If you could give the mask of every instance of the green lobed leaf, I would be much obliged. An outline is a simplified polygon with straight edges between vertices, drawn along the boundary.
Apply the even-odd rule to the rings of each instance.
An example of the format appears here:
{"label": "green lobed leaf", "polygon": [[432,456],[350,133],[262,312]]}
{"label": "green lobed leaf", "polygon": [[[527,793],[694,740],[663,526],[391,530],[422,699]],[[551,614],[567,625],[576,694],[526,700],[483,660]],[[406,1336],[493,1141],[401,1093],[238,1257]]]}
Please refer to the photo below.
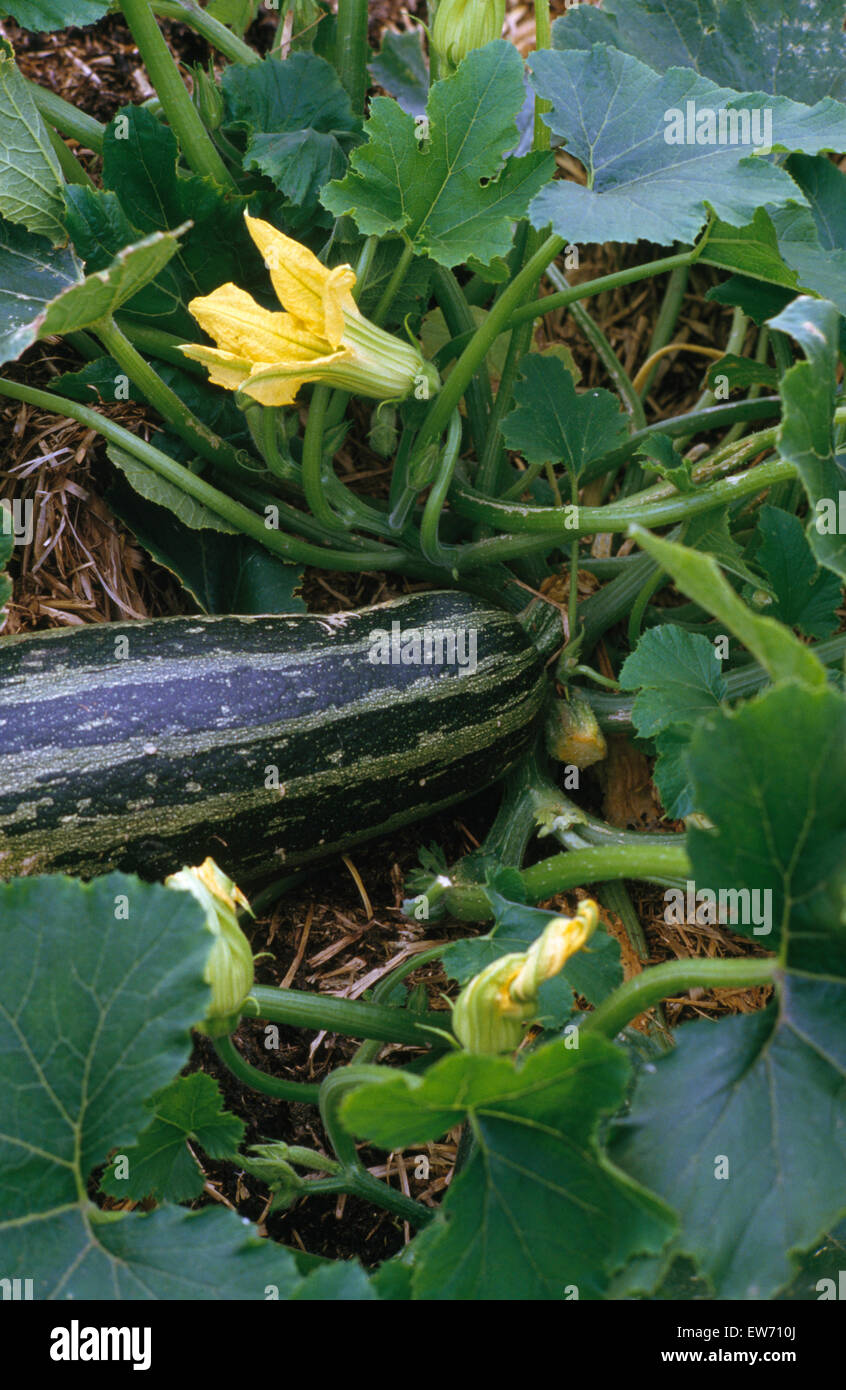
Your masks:
{"label": "green lobed leaf", "polygon": [[[841,793],[846,775],[846,702],[834,691],[789,685],[774,688],[734,712],[722,711],[695,731],[688,761],[698,793],[698,807],[717,827],[716,831],[690,830],[688,847],[699,886],[769,890],[772,894],[773,933],[758,932],[757,939],[774,950],[792,915],[795,940],[804,945],[799,926],[830,915],[827,887],[846,854],[846,800]],[[734,929],[754,937],[750,929],[740,925]]]}
{"label": "green lobed leaf", "polygon": [[622,444],[628,436],[626,418],[613,394],[600,388],[576,394],[572,375],[556,357],[529,354],[520,362],[520,378],[514,389],[515,409],[503,420],[502,433],[507,448],[521,454],[529,464],[563,463],[577,479],[585,466]]}
{"label": "green lobed leaf", "polygon": [[148,1197],[176,1203],[200,1196],[206,1178],[186,1144],[189,1139],[199,1145],[210,1158],[223,1158],[235,1154],[244,1136],[245,1123],[223,1109],[223,1100],[217,1081],[201,1072],[175,1079],[147,1102],[155,1117],[140,1134],[137,1143],[124,1149],[120,1156],[109,1163],[100,1183],[101,1190],[113,1197],[138,1201]]}
{"label": "green lobed leaf", "polygon": [[825,669],[814,655],[781,624],[772,619],[754,614],[735,593],[712,557],[658,537],[638,526],[630,526],[630,532],[642,547],[669,573],[680,590],[711,613],[735,634],[757,661],[768,670],[773,680],[790,679],[800,681],[811,687],[824,687],[827,679]]}
{"label": "green lobed leaf", "polygon": [[383,35],[380,49],[369,64],[369,71],[373,80],[398,101],[403,110],[416,117],[425,113],[429,89],[429,74],[422,39],[422,28],[402,33],[386,30]]}
{"label": "green lobed leaf", "polygon": [[37,33],[50,32],[70,26],[83,27],[94,23],[101,19],[110,8],[110,0],[6,0],[4,11],[22,27]]}
{"label": "green lobed leaf", "polygon": [[786,168],[807,199],[808,209],[794,207],[773,210],[772,216],[781,255],[794,272],[799,286],[835,303],[841,314],[846,314],[846,175],[826,157],[796,154],[787,161]]}
{"label": "green lobed leaf", "polygon": [[810,637],[825,638],[837,630],[839,623],[836,611],[842,600],[841,582],[836,575],[819,569],[799,518],[775,507],[766,504],[760,508],[758,515],[758,530],[763,540],[755,556],[765,571],[775,594],[774,606],[768,610],[769,615]]}
{"label": "green lobed leaf", "polygon": [[657,434],[646,440],[637,451],[638,456],[647,461],[649,468],[665,480],[671,483],[681,492],[691,492],[694,488],[691,478],[692,464],[681,455],[672,440],[667,435]]}
{"label": "green lobed leaf", "polygon": [[67,243],[67,235],[63,223],[63,178],[57,155],[51,143],[46,126],[35,104],[30,87],[18,69],[11,45],[0,37],[0,214],[12,222],[23,224],[29,231],[46,237],[55,245]]}
{"label": "green lobed leaf", "polygon": [[619,675],[619,683],[624,690],[640,690],[633,704],[632,719],[641,737],[650,737],[674,726],[695,724],[704,714],[713,713],[726,697],[726,685],[712,644],[704,635],[690,633],[669,622],[648,630],[641,637],[635,650],[625,661]]}
{"label": "green lobed leaf", "polygon": [[[94,189],[79,185],[68,185],[65,190],[67,228],[74,249],[89,273],[105,269],[122,249],[140,239],[141,234],[127,218],[116,194],[110,190]],[[143,320],[150,320],[156,326],[193,333],[196,325],[182,302],[182,290],[178,271],[171,262],[160,270],[155,279],[144,286],[142,291],[127,302],[126,311]]]}
{"label": "green lobed leaf", "polygon": [[224,128],[245,132],[247,140],[243,163],[245,169],[255,169],[267,176],[288,200],[287,218],[292,228],[313,224],[318,205],[318,192],[328,181],[342,177],[347,167],[347,147],[360,130],[360,122],[353,114],[349,97],[330,63],[310,52],[291,53],[285,63],[269,57],[260,64],[231,64],[225,68],[220,82],[224,100]]}
{"label": "green lobed leaf", "polygon": [[529,218],[537,229],[551,224],[554,231],[574,242],[634,242],[642,237],[661,245],[695,241],[711,210],[723,220],[739,227],[751,221],[758,206],[805,202],[804,196],[786,172],[764,158],[753,158],[755,145],[689,141],[668,144],[675,118],[684,122],[690,102],[697,113],[723,111],[757,112],[762,130],[770,112],[776,148],[815,154],[823,150],[846,148],[846,108],[828,98],[811,107],[760,92],[744,95],[718,86],[688,69],[674,68],[662,77],[630,55],[598,45],[588,51],[557,52],[545,49],[531,55],[532,83],[538,96],[551,102],[545,121],[565,142],[568,153],[585,165],[587,187],[568,180],[549,184],[532,202]]}
{"label": "green lobed leaf", "polygon": [[846,573],[846,541],[841,524],[842,503],[846,503],[846,475],[835,459],[834,413],[837,402],[837,374],[840,320],[836,307],[829,302],[801,296],[770,321],[771,327],[791,335],[801,346],[807,360],[790,367],[781,380],[783,411],[778,437],[779,454],[795,465],[810,503],[811,512],[807,532],[811,547],[819,563],[843,577]]}
{"label": "green lobed leaf", "polygon": [[722,569],[741,578],[756,589],[767,590],[767,581],[747,564],[743,550],[731,533],[727,507],[701,514],[692,518],[685,532],[685,546],[710,555]]}
{"label": "green lobed leaf", "polygon": [[162,477],[126,450],[112,443],[107,443],[107,456],[123,473],[132,487],[141,497],[170,512],[185,526],[192,530],[210,529],[232,535],[238,534],[237,528],[208,507],[197,501],[174,484]]}
{"label": "green lobed leaf", "polygon": [[602,1298],[612,1273],[636,1252],[658,1252],[672,1231],[673,1217],[668,1209],[608,1163],[595,1144],[600,1115],[614,1111],[622,1103],[629,1066],[624,1054],[601,1038],[582,1036],[577,1049],[558,1041],[537,1049],[518,1068],[512,1061],[467,1053],[454,1054],[433,1065],[423,1078],[402,1072],[362,1085],[344,1099],[341,1118],[352,1132],[390,1150],[436,1138],[468,1118],[476,1141],[466,1166],[452,1183],[441,1211],[419,1240],[412,1286],[416,1299],[562,1300],[575,1285],[580,1299]]}
{"label": "green lobed leaf", "polygon": [[391,99],[374,97],[365,129],[369,141],[351,154],[349,174],[324,188],[320,201],[336,216],[350,214],[364,235],[403,233],[418,254],[426,254],[445,266],[453,266],[473,256],[484,266],[509,253],[513,221],[525,216],[529,201],[553,173],[553,156],[537,152],[502,163],[505,153],[516,145],[519,135],[515,117],[524,104],[523,65],[516,48],[502,39],[471,52],[452,76],[432,86],[427,105],[428,137],[418,142],[414,119]]}
{"label": "green lobed leaf", "polygon": [[786,95],[798,100],[816,101],[827,95],[846,100],[846,40],[843,35],[843,0],[604,0],[601,10],[584,5],[572,8],[552,25],[555,48],[589,47],[596,42],[615,45],[663,73],[669,67],[690,67],[716,82],[740,91],[762,90]]}
{"label": "green lobed leaf", "polygon": [[795,296],[795,290],[782,286],[778,286],[754,279],[749,275],[736,274],[705,292],[706,300],[740,308],[759,326],[782,310]]}

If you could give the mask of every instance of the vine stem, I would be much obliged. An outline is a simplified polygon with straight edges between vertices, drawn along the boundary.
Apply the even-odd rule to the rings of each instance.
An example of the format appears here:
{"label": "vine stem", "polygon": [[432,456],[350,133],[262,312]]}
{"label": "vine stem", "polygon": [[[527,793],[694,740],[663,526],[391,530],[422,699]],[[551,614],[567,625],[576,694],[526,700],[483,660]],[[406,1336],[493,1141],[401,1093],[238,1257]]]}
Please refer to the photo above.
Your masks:
{"label": "vine stem", "polygon": [[120,6],[170,125],[177,137],[187,162],[195,173],[210,178],[223,189],[236,191],[236,185],[208,134],[184,84],[178,68],[161,32],[148,0],[120,0]]}
{"label": "vine stem", "polygon": [[583,1032],[598,1033],[610,1039],[614,1039],[631,1020],[673,994],[695,987],[714,988],[740,988],[772,984],[778,979],[779,963],[775,957],[733,959],[684,959],[667,962],[649,968],[623,984],[589,1015],[581,1025]]}
{"label": "vine stem", "polygon": [[[629,878],[682,887],[690,877],[691,867],[687,852],[683,845],[649,844],[612,844],[576,850],[552,856],[519,872],[528,903],[534,903],[591,883]],[[479,885],[452,883],[443,895],[447,911],[461,920],[488,921],[493,914],[485,889]]]}
{"label": "vine stem", "polygon": [[447,1016],[441,1013],[414,1013],[405,1009],[272,986],[255,985],[251,991],[252,1010],[249,1015],[285,1025],[389,1042],[426,1046],[432,1042],[432,1034],[427,1030],[433,1027],[443,1029]]}
{"label": "vine stem", "polygon": [[214,1039],[213,1046],[218,1056],[232,1074],[252,1090],[286,1101],[315,1105],[319,1103],[320,1086],[316,1084],[289,1081],[282,1078],[269,1076],[253,1066],[241,1057],[230,1037]]}
{"label": "vine stem", "polygon": [[112,317],[95,324],[92,329],[106,350],[124,370],[129,378],[142,392],[146,399],[162,416],[176,433],[194,447],[207,460],[228,471],[242,472],[242,466],[236,449],[213,432],[188,409],[176,393],[163,381],[116,324]]}
{"label": "vine stem", "polygon": [[434,1215],[433,1211],[376,1179],[364,1167],[359,1158],[354,1140],[341,1119],[340,1109],[345,1096],[364,1083],[370,1081],[383,1082],[390,1079],[391,1073],[388,1069],[370,1065],[354,1065],[338,1069],[325,1079],[320,1089],[320,1111],[322,1120],[333,1149],[343,1168],[343,1177],[347,1190],[364,1199],[376,1203],[417,1227],[428,1223]]}
{"label": "vine stem", "polygon": [[82,112],[56,94],[26,78],[30,93],[42,117],[62,135],[75,140],[81,145],[97,154],[102,154],[105,134],[105,126],[94,118]]}
{"label": "vine stem", "polygon": [[[688,266],[696,260],[699,253],[698,248],[688,252],[656,260],[645,265],[631,267],[588,281],[514,308],[510,314],[510,323],[515,324],[532,319],[561,307],[566,307],[579,300],[647,278],[674,270],[680,266]],[[550,241],[560,241],[559,251],[565,244],[562,238],[550,238]],[[547,263],[557,256],[557,250]]]}
{"label": "vine stem", "polygon": [[547,238],[502,293],[459,357],[450,375],[435,398],[423,422],[416,446],[418,450],[438,437],[445,428],[474,375],[502,330],[507,327],[529,288],[537,283],[547,266],[563,249],[565,242],[560,236],[554,235]]}
{"label": "vine stem", "polygon": [[[549,0],[534,0],[536,36],[535,51],[552,47],[551,21]],[[533,146],[536,151],[549,150],[551,142],[551,134],[550,129],[543,120],[543,112],[551,110],[551,102],[536,96],[534,106],[534,135]]]}
{"label": "vine stem", "polygon": [[336,66],[340,80],[350,97],[353,110],[359,116],[363,115],[368,84],[367,61],[368,5],[367,0],[338,0],[336,40]]}
{"label": "vine stem", "polygon": [[219,52],[233,62],[255,65],[263,63],[260,54],[218,20],[190,0],[152,0],[152,11],[162,18],[178,21],[191,28]]}
{"label": "vine stem", "polygon": [[84,424],[137,458],[155,472],[235,526],[240,531],[256,540],[271,552],[286,561],[352,571],[403,568],[411,562],[408,554],[395,548],[384,547],[352,552],[311,544],[268,527],[259,516],[154,447],[98,412],[68,399],[0,378],[0,395],[5,395]]}
{"label": "vine stem", "polygon": [[[600,326],[594,320],[579,300],[573,300],[568,307],[574,322],[597,353],[614,383],[623,403],[631,418],[632,425],[637,429],[646,428],[646,418],[642,402],[635,389],[629,376]],[[560,292],[569,292],[573,287],[569,286],[565,277],[554,264],[547,268],[546,277]]]}

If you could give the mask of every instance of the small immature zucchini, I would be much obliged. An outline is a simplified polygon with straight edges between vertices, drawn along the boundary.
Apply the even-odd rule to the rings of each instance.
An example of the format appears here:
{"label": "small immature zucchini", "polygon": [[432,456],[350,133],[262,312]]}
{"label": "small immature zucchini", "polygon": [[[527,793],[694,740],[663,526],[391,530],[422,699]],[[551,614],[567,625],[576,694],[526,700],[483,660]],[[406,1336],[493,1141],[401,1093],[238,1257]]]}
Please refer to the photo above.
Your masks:
{"label": "small immature zucchini", "polygon": [[436,591],[336,616],[186,617],[94,626],[0,639],[0,878],[50,871],[91,876],[117,868],[155,879],[211,855],[238,881],[338,852],[460,800],[496,780],[529,744],[546,689],[542,660],[515,619],[464,593]]}

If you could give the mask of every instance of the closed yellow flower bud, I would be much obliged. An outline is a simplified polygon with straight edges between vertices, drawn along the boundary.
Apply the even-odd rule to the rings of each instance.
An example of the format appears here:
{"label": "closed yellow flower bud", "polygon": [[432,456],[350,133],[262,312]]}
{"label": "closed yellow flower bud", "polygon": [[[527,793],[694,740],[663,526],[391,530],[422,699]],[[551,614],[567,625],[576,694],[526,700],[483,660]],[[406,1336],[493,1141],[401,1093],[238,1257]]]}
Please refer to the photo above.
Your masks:
{"label": "closed yellow flower bud", "polygon": [[200,867],[187,867],[164,880],[167,887],[192,893],[205,911],[207,928],[215,938],[202,977],[211,986],[212,996],[207,1018],[197,1029],[212,1038],[231,1035],[237,1028],[243,1006],[252,988],[254,977],[254,967],[252,949],[237,920],[237,907],[250,908],[247,899],[209,856]]}
{"label": "closed yellow flower bud", "polygon": [[454,1033],[466,1050],[478,1053],[499,1053],[513,1051],[520,1045],[527,1025],[536,1018],[539,986],[560,972],[568,959],[586,943],[598,925],[599,911],[594,900],[586,899],[581,902],[574,918],[554,917],[526,953],[511,953],[491,963],[465,986],[453,1007],[452,1023]]}

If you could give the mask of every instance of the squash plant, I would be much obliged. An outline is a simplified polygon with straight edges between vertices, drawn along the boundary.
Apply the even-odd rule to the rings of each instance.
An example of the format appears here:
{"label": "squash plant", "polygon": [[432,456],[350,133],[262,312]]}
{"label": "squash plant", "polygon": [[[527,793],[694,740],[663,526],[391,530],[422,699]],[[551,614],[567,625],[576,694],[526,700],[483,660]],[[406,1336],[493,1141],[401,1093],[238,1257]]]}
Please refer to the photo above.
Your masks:
{"label": "squash plant", "polygon": [[[83,422],[103,435],[116,474],[110,504],[206,614],[298,614],[301,567],[394,572],[517,615],[563,693],[549,746],[565,750],[564,773],[552,770],[531,698],[498,815],[481,850],[454,866],[427,850],[408,888],[408,915],[487,923],[487,931],[434,951],[461,991],[450,1014],[409,1007],[403,982],[418,955],[358,1002],[251,984],[237,863],[187,870],[165,885],[120,872],[94,878],[98,782],[84,845],[62,819],[62,855],[0,885],[1,974],[0,1221],[5,1277],[33,1278],[38,1297],[612,1299],[656,1296],[689,1270],[688,1297],[816,1299],[813,1253],[835,1247],[844,1216],[846,1017],[846,702],[842,693],[846,410],[842,391],[846,302],[846,44],[837,0],[703,0],[695,7],[631,0],[575,8],[551,27],[545,0],[536,3],[538,50],[526,61],[497,34],[502,6],[491,2],[477,28],[445,0],[430,33],[386,34],[379,54],[368,54],[366,4],[344,0],[262,58],[243,37],[257,6],[203,9],[187,0],[119,0],[156,94],[103,125],[23,77],[3,40],[0,80],[0,351],[9,364],[40,338],[63,335],[85,362],[45,391],[2,377],[0,394]],[[231,1211],[186,1209],[203,1187],[188,1141],[264,1180],[281,1207],[319,1193],[352,1193],[388,1210],[415,1233],[403,1253],[377,1270],[318,1260],[254,1236]],[[14,639],[0,646],[0,727],[25,742],[3,753],[2,853],[39,804],[39,756],[24,740],[48,724],[50,652],[61,652],[69,691],[94,669],[85,635]],[[660,886],[670,912],[731,926],[742,947],[736,957],[676,959],[623,979],[620,952],[588,899],[571,919],[535,905],[585,885],[621,917],[645,960],[625,879]],[[695,410],[650,422],[645,396],[675,333],[690,268],[716,267],[711,297],[733,312]],[[632,729],[652,755],[663,808],[685,831],[659,835],[618,830],[591,815],[578,772],[603,753],[603,731]],[[318,1106],[331,1153],[267,1143],[250,1148],[208,1075],[179,1076],[199,1023],[239,1081],[280,1101]],[[356,1059],[315,1086],[270,1075],[246,1062],[233,1038],[239,1015],[360,1038]],[[457,1173],[437,1211],[373,1177],[360,1161],[357,1140],[391,1150],[418,1146],[463,1126]],[[647,360],[633,379],[589,311],[594,295],[657,276],[665,286]],[[682,990],[763,985],[770,1000],[759,1012],[641,1034],[630,1023]],[[579,390],[572,363],[533,345],[537,319],[566,308],[605,368],[609,389]],[[388,498],[362,497],[332,466],[345,438],[362,432],[392,466]],[[471,750],[479,705],[495,713],[507,656],[501,651],[474,690],[460,686],[448,731],[458,760]],[[662,253],[573,285],[564,274],[591,244],[646,242]],[[218,68],[194,71],[190,97],[157,21],[177,19],[209,42]],[[147,443],[97,408],[132,396],[157,410],[162,426]],[[157,780],[153,808],[198,831],[196,864],[212,851],[199,818]],[[356,768],[351,797],[397,798],[398,769]],[[6,0],[5,13],[32,30],[54,28],[57,8],[43,0]],[[427,687],[411,713],[420,736],[437,737],[445,711]],[[566,614],[526,594],[569,569]],[[62,21],[89,25],[111,8],[101,0],[67,0]],[[126,731],[100,747],[96,773],[112,786]],[[603,559],[587,554],[581,540],[600,534],[636,542]],[[417,1046],[409,1066],[379,1065],[384,1042]],[[104,1211],[98,1194],[156,1204],[151,1213]],[[119,840],[138,802],[118,796],[110,807]],[[573,576],[591,569],[602,586],[582,602]],[[651,601],[671,583],[688,602],[670,608]],[[135,667],[141,694],[154,706],[154,673]],[[365,702],[354,681],[347,698],[351,729]],[[526,855],[536,835],[556,843],[548,857]],[[26,687],[27,652],[47,678]],[[595,669],[602,638],[614,678]]]}

